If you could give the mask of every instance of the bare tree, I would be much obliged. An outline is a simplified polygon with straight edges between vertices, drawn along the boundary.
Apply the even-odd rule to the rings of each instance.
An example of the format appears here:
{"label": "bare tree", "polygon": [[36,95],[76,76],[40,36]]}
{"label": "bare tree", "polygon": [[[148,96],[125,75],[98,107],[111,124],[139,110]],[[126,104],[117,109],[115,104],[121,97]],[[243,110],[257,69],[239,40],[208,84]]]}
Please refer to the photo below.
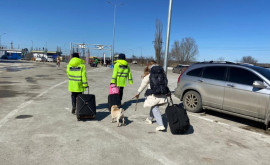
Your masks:
{"label": "bare tree", "polygon": [[138,63],[142,65],[145,63],[145,58],[142,56],[141,55],[138,59]]}
{"label": "bare tree", "polygon": [[177,39],[176,42],[175,40],[171,49],[171,53],[170,53],[172,58],[179,62],[179,63],[183,63],[184,61],[184,56],[180,54],[180,43]]}
{"label": "bare tree", "polygon": [[189,37],[182,39],[180,47],[180,54],[184,56],[184,60],[187,64],[188,63],[195,60],[196,56],[198,53],[198,45],[197,45],[195,40],[193,38]]}
{"label": "bare tree", "polygon": [[156,20],[156,25],[155,40],[154,42],[155,54],[157,62],[157,63],[161,64],[162,55],[161,50],[162,52],[162,26],[163,26],[161,21],[160,20]]}
{"label": "bare tree", "polygon": [[174,43],[171,50],[171,56],[180,63],[189,63],[195,60],[198,53],[198,46],[193,38],[189,37],[181,39],[183,40],[181,42],[180,44],[178,40],[177,39]]}
{"label": "bare tree", "polygon": [[241,62],[244,63],[256,64],[257,62],[258,61],[254,58],[250,56],[244,56],[243,58],[242,56]]}

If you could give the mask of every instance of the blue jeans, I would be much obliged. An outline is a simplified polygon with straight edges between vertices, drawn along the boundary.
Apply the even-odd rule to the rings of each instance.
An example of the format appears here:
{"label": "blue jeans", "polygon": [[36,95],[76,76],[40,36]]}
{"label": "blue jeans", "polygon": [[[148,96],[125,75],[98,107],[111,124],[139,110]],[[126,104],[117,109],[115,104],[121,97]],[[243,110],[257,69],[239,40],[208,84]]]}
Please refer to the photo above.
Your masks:
{"label": "blue jeans", "polygon": [[152,107],[151,106],[150,115],[148,118],[149,120],[153,120],[153,118],[155,118],[158,125],[160,126],[164,126],[163,123],[162,117],[159,109],[159,105],[158,107],[157,105]]}

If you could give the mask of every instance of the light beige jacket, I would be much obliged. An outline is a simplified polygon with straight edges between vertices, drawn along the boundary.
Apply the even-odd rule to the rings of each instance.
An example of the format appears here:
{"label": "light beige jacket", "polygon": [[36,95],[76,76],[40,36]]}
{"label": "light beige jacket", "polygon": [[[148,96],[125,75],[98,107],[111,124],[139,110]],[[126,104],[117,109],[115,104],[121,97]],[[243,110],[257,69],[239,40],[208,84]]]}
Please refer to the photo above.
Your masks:
{"label": "light beige jacket", "polygon": [[[147,107],[152,107],[156,105],[165,105],[163,104],[167,103],[167,96],[165,95],[149,95],[148,97],[147,95],[145,102],[144,101],[144,105],[145,109]],[[150,74],[148,74],[148,75],[144,77],[138,90],[138,94],[140,94],[147,86],[147,89],[151,89],[150,86]]]}

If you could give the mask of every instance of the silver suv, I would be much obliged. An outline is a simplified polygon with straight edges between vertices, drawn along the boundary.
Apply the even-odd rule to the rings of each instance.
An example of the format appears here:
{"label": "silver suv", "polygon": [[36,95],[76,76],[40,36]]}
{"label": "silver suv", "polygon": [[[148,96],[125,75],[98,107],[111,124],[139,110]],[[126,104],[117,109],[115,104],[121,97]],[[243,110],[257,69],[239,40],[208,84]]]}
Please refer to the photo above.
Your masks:
{"label": "silver suv", "polygon": [[202,62],[193,64],[182,73],[179,77],[177,87],[175,90],[175,96],[179,98],[183,103],[186,110],[193,112],[199,112],[203,109],[208,109],[213,110],[246,118],[265,123],[268,127],[270,115],[270,70],[260,67],[247,64],[237,64],[230,62],[222,62],[224,63],[209,61],[211,62]]}

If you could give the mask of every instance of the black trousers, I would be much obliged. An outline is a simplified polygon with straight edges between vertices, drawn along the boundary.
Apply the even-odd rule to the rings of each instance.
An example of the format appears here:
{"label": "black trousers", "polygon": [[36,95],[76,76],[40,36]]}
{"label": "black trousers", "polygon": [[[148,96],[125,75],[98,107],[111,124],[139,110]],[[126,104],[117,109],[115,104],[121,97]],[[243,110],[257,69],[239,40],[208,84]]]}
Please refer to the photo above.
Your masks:
{"label": "black trousers", "polygon": [[123,93],[124,87],[119,87],[119,91],[120,101],[122,101]]}
{"label": "black trousers", "polygon": [[72,92],[71,95],[72,104],[72,108],[75,108],[76,110],[76,100],[78,95],[83,93],[81,92]]}

